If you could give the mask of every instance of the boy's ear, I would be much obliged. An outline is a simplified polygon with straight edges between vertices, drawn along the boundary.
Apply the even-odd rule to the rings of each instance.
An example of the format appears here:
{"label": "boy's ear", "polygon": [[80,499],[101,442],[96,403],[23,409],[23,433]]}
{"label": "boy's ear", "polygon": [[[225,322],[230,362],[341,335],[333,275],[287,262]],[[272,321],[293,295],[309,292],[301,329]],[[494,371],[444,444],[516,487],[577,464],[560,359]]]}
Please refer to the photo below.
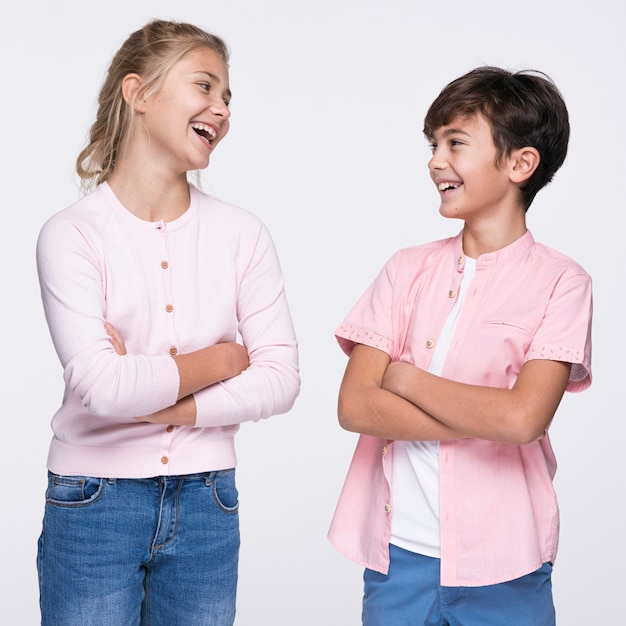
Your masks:
{"label": "boy's ear", "polygon": [[516,183],[522,183],[529,179],[537,168],[540,162],[540,154],[536,148],[528,146],[513,151],[510,156],[510,161],[511,165],[510,174],[511,180]]}
{"label": "boy's ear", "polygon": [[122,94],[125,101],[128,105],[133,105],[136,112],[141,113],[145,112],[145,101],[141,97],[142,78],[137,74],[132,73],[125,76],[122,80]]}

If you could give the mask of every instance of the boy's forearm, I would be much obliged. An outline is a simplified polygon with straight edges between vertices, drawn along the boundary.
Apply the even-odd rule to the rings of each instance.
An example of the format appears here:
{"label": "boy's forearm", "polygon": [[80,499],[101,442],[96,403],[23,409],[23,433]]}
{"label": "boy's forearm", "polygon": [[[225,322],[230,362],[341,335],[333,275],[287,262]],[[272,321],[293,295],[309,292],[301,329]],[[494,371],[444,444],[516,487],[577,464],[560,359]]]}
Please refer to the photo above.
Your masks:
{"label": "boy's forearm", "polygon": [[399,395],[453,429],[460,430],[470,436],[496,441],[520,444],[528,443],[542,436],[554,415],[568,381],[570,364],[553,361],[531,361],[526,364],[512,389],[503,389],[455,382],[429,373],[406,363],[391,363],[386,371],[382,387]]}
{"label": "boy's forearm", "polygon": [[372,388],[367,391],[362,389],[353,395],[346,392],[340,393],[338,413],[341,426],[350,431],[391,440],[428,441],[457,439],[465,437],[434,418],[415,405],[395,394],[380,388]]}
{"label": "boy's forearm", "polygon": [[441,440],[461,438],[465,436],[440,422],[414,404],[381,386],[385,370],[390,360],[388,355],[376,349],[361,344],[354,347],[343,379],[339,395],[338,414],[340,425],[348,431],[394,440]]}

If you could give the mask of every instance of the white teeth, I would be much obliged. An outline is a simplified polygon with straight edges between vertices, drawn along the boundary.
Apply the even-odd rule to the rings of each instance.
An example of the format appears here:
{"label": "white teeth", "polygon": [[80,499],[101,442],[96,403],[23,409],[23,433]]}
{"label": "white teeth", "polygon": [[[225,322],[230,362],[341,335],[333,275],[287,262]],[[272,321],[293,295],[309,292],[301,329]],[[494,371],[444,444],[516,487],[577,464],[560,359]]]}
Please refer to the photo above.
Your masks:
{"label": "white teeth", "polygon": [[444,191],[448,189],[455,189],[459,186],[458,185],[446,182],[441,182],[437,184],[439,192],[440,191]]}
{"label": "white teeth", "polygon": [[217,133],[213,127],[203,124],[197,123],[192,124],[192,128],[197,131],[207,134],[211,140],[215,139],[217,137]]}

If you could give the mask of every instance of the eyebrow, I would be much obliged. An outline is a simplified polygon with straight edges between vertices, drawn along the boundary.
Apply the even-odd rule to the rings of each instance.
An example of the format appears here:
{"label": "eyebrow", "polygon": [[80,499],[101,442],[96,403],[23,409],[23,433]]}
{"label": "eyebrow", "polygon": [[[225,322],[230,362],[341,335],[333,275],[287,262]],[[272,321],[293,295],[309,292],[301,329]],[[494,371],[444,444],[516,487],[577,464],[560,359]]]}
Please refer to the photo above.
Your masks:
{"label": "eyebrow", "polygon": [[[440,139],[445,139],[452,135],[456,135],[461,134],[467,137],[471,137],[469,133],[461,129],[457,128],[448,128],[441,134]],[[435,141],[438,130],[433,132],[428,134],[425,138],[429,141]]]}
{"label": "eyebrow", "polygon": [[462,134],[466,136],[470,136],[471,135],[467,132],[461,129],[457,128],[449,128],[444,131],[442,136],[445,138],[455,134]]}

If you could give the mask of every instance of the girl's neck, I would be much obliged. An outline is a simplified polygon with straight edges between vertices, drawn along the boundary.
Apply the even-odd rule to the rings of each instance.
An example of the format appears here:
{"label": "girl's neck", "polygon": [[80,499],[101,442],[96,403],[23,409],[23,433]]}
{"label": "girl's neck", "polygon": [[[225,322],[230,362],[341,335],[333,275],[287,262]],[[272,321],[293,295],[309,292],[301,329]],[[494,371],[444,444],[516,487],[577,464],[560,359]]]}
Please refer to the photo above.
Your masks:
{"label": "girl's neck", "polygon": [[125,170],[116,170],[108,181],[109,185],[117,198],[126,209],[139,218],[151,222],[163,221],[170,222],[178,218],[188,210],[190,201],[189,187],[185,173],[172,179],[158,176],[150,176],[143,172],[130,173]]}

